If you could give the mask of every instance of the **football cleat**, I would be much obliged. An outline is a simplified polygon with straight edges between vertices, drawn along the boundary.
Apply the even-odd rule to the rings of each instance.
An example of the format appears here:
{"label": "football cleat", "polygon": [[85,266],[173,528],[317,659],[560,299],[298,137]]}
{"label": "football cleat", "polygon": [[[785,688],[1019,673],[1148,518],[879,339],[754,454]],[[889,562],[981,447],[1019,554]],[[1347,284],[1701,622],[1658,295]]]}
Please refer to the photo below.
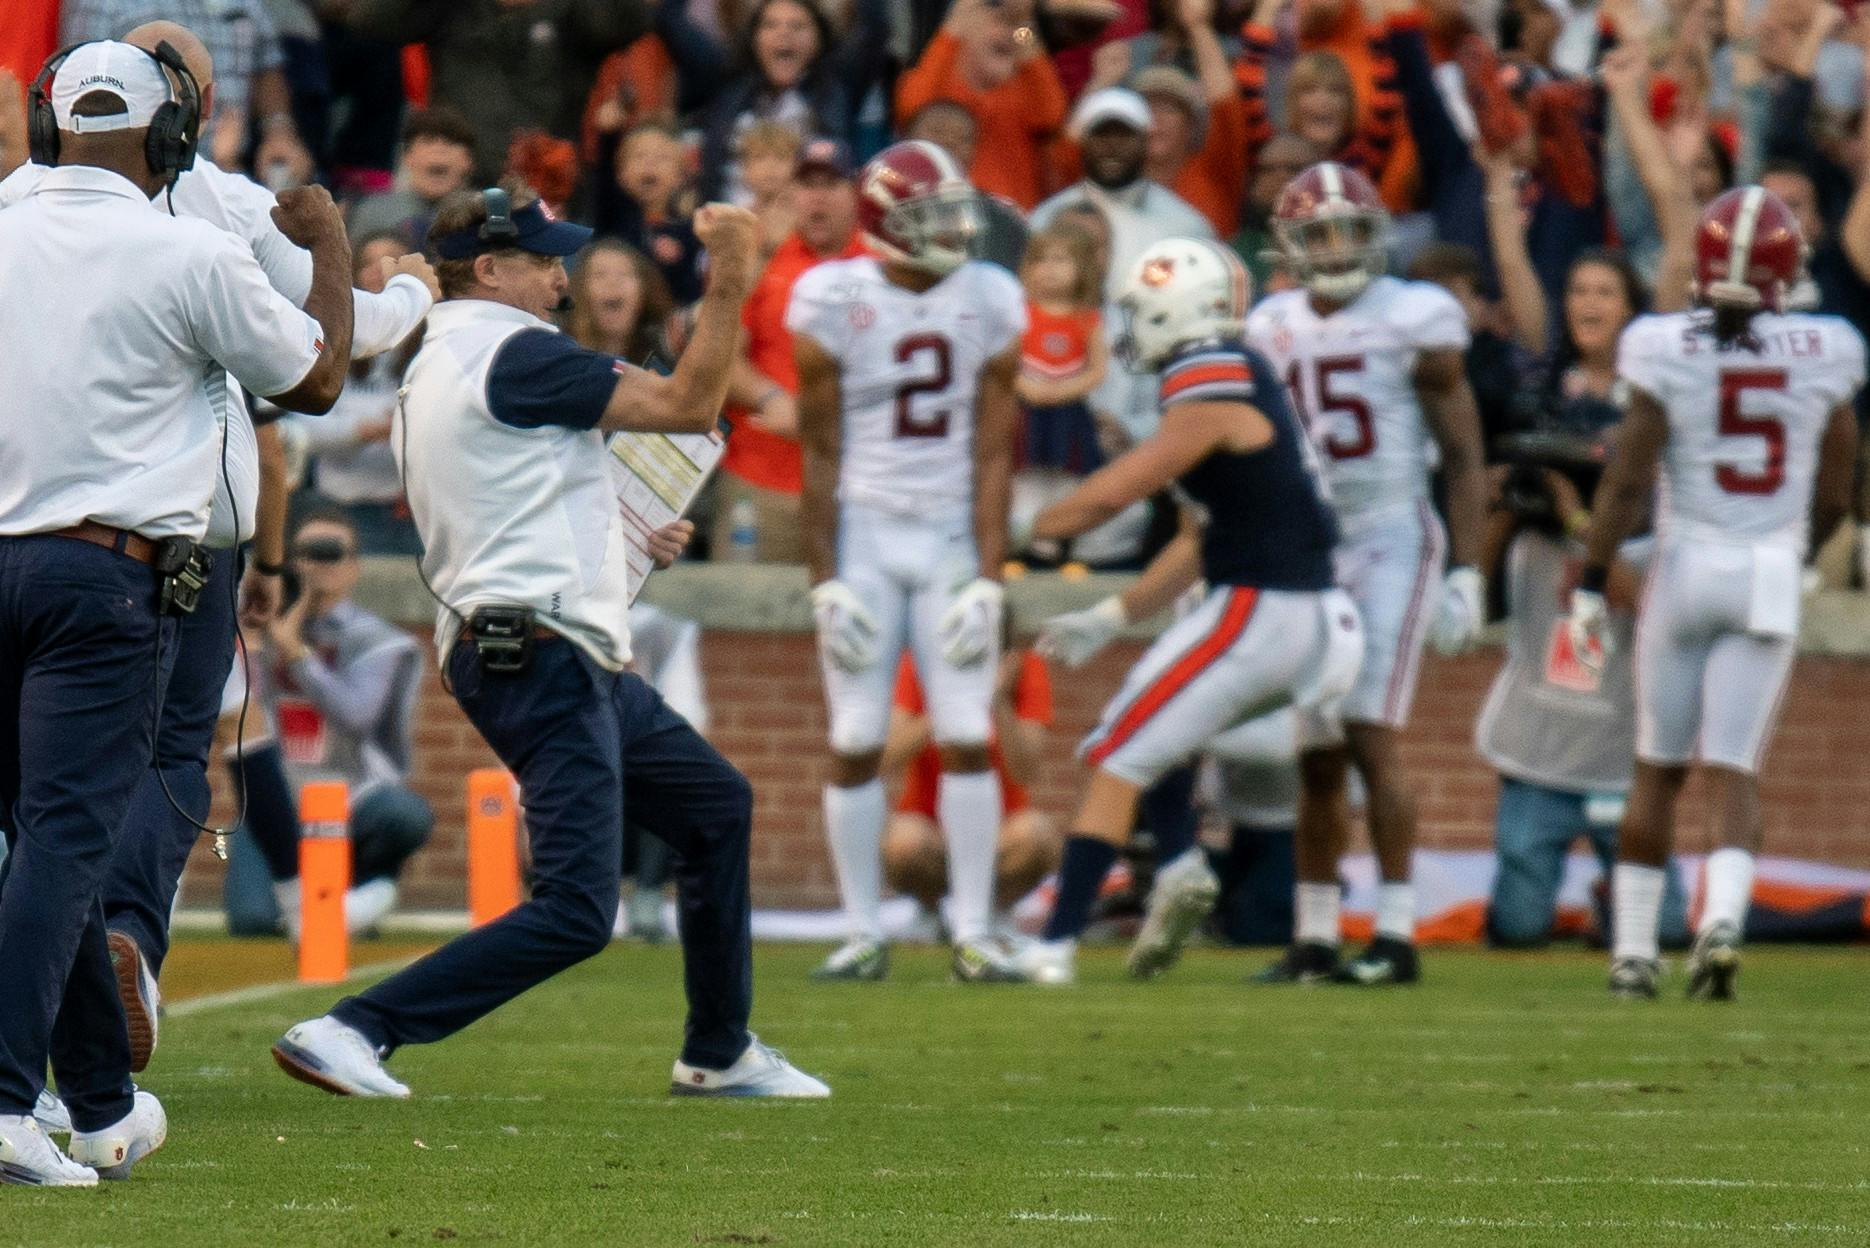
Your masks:
{"label": "football cleat", "polygon": [[1292,984],[1313,984],[1334,982],[1339,970],[1338,951],[1335,946],[1309,942],[1292,944],[1279,961],[1251,976],[1248,982],[1269,985]]}
{"label": "football cleat", "polygon": [[1621,1000],[1653,1000],[1657,998],[1660,967],[1657,960],[1623,956],[1613,962],[1608,983],[1608,991],[1613,998]]}
{"label": "football cleat", "polygon": [[1131,948],[1127,962],[1129,973],[1137,979],[1152,979],[1177,963],[1188,939],[1213,910],[1220,893],[1220,882],[1208,863],[1205,852],[1196,846],[1183,853],[1158,871],[1148,897],[1144,922]]}
{"label": "football cleat", "polygon": [[1338,982],[1365,986],[1404,985],[1417,983],[1421,977],[1418,954],[1414,944],[1393,937],[1379,936],[1360,955],[1337,971]]}
{"label": "football cleat", "polygon": [[817,981],[855,981],[876,982],[886,978],[889,968],[888,947],[881,941],[859,938],[851,940],[831,953],[822,964],[810,973],[810,979]]}
{"label": "football cleat", "polygon": [[48,1134],[69,1134],[73,1128],[68,1109],[60,1098],[49,1089],[44,1089],[39,1094],[33,1110],[33,1116],[42,1130]]}
{"label": "football cleat", "polygon": [[134,1093],[132,1110],[123,1118],[111,1126],[92,1132],[74,1132],[71,1137],[69,1151],[71,1159],[80,1165],[92,1168],[99,1179],[127,1180],[135,1163],[160,1149],[166,1140],[167,1125],[166,1114],[159,1100],[150,1092],[139,1090]]}
{"label": "football cleat", "polygon": [[1735,985],[1740,965],[1740,932],[1733,924],[1720,921],[1697,936],[1688,963],[1688,977],[1687,996],[1693,1000],[1734,1000]]}
{"label": "football cleat", "polygon": [[953,947],[951,969],[953,979],[960,983],[1025,983],[1028,978],[1015,962],[1013,955],[997,941],[973,940],[957,942]]}
{"label": "football cleat", "polygon": [[821,1099],[830,1097],[832,1091],[824,1082],[797,1069],[777,1050],[751,1037],[748,1049],[726,1070],[714,1070],[693,1066],[679,1060],[673,1066],[670,1095],[689,1097],[759,1097],[805,1099]]}
{"label": "football cleat", "polygon": [[337,1095],[368,1097],[408,1098],[412,1091],[383,1068],[381,1053],[357,1030],[328,1015],[295,1025],[272,1048],[273,1057],[288,1076]]}
{"label": "football cleat", "polygon": [[69,1158],[47,1137],[32,1115],[0,1115],[0,1184],[89,1187],[97,1185],[98,1177],[96,1171]]}
{"label": "football cleat", "polygon": [[1075,942],[1071,940],[1034,940],[1026,943],[1013,953],[1012,962],[1030,983],[1051,986],[1069,985],[1075,982]]}
{"label": "football cleat", "polygon": [[125,932],[112,930],[106,936],[115,981],[126,1019],[130,1048],[130,1071],[139,1072],[145,1070],[157,1045],[160,994],[157,983],[137,942]]}

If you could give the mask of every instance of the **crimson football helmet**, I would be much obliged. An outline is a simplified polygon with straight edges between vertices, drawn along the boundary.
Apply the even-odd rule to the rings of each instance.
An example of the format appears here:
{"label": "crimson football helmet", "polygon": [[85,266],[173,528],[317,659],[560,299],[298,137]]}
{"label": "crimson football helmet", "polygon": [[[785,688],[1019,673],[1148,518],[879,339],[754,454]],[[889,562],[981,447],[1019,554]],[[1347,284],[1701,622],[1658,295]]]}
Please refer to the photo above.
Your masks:
{"label": "crimson football helmet", "polygon": [[942,149],[927,141],[909,140],[894,144],[874,156],[860,172],[857,184],[858,221],[868,247],[880,258],[938,275],[948,274],[970,258],[981,220],[977,194],[952,158]]}
{"label": "crimson football helmet", "polygon": [[1787,311],[1789,298],[1802,277],[1806,248],[1797,217],[1781,199],[1761,186],[1746,186],[1724,192],[1703,211],[1697,231],[1695,289],[1697,300],[1707,306],[1779,312]]}
{"label": "crimson football helmet", "polygon": [[1300,283],[1316,295],[1342,304],[1352,301],[1387,268],[1390,215],[1374,184],[1358,170],[1330,160],[1311,166],[1286,185],[1275,204],[1272,229],[1279,246],[1279,258],[1289,265]]}

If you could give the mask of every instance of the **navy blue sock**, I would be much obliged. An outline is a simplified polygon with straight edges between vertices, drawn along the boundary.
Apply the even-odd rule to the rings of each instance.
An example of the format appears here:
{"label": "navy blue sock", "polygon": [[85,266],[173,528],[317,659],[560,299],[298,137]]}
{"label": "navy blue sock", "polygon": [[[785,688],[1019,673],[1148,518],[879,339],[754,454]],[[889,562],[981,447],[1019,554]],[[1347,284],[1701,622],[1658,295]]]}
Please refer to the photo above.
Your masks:
{"label": "navy blue sock", "polygon": [[1060,868],[1057,897],[1043,935],[1047,941],[1078,938],[1088,924],[1099,888],[1117,857],[1117,848],[1105,840],[1073,834],[1067,839]]}
{"label": "navy blue sock", "polygon": [[1144,825],[1149,829],[1155,843],[1157,865],[1165,864],[1180,856],[1196,843],[1197,819],[1192,803],[1196,775],[1194,767],[1183,767],[1169,773],[1143,794],[1139,803]]}

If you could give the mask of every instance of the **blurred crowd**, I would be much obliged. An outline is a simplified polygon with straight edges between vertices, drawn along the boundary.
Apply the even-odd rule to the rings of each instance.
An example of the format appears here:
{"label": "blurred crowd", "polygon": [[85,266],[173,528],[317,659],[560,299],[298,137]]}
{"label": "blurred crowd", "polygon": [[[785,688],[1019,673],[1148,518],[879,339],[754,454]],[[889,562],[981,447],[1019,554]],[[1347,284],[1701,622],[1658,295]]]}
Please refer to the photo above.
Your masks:
{"label": "blurred crowd", "polygon": [[[1111,359],[1110,277],[1153,240],[1182,233],[1230,241],[1265,292],[1285,281],[1272,254],[1268,217],[1280,187],[1308,163],[1330,156],[1367,172],[1397,217],[1395,270],[1443,284],[1464,302],[1475,330],[1468,368],[1496,459],[1527,429],[1590,433],[1614,422],[1613,361],[1619,330],[1639,311],[1683,304],[1697,210],[1726,186],[1761,181],[1796,210],[1812,245],[1803,305],[1870,322],[1870,199],[1863,101],[1870,18],[1823,0],[959,0],[333,0],[13,0],[0,42],[0,64],[23,80],[57,44],[112,35],[157,16],[180,20],[206,38],[216,66],[203,151],[277,189],[319,180],[345,201],[361,284],[376,280],[378,258],[421,247],[433,207],[452,190],[518,178],[559,214],[596,226],[600,240],[578,261],[567,329],[583,342],[650,365],[673,358],[707,263],[689,219],[710,198],[750,205],[763,223],[769,268],[748,308],[726,416],[735,433],[693,555],[709,559],[796,560],[801,477],[785,306],[792,282],[814,262],[858,251],[852,178],[866,156],[896,137],[922,137],[952,152],[988,201],[979,252],[1017,272],[1030,297],[1016,511],[1034,511],[1153,425],[1153,390]],[[337,413],[286,425],[304,485],[352,513],[364,553],[409,553],[415,542],[385,438],[405,352],[360,364]],[[1028,562],[1135,568],[1167,536],[1169,509],[1139,508],[1067,548],[1027,550]],[[0,173],[25,157],[19,87],[0,80]],[[1865,560],[1844,558],[1842,579],[1861,584]]]}

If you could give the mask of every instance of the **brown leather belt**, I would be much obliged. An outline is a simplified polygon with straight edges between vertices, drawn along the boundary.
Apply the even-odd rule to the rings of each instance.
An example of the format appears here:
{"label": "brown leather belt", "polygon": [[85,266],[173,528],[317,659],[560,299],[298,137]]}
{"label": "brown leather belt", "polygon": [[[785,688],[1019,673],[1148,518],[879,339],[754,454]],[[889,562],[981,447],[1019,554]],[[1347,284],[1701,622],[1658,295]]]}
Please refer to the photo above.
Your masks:
{"label": "brown leather belt", "polygon": [[126,556],[146,565],[152,563],[156,553],[157,543],[133,532],[87,520],[71,527],[50,532],[52,536],[84,541]]}

